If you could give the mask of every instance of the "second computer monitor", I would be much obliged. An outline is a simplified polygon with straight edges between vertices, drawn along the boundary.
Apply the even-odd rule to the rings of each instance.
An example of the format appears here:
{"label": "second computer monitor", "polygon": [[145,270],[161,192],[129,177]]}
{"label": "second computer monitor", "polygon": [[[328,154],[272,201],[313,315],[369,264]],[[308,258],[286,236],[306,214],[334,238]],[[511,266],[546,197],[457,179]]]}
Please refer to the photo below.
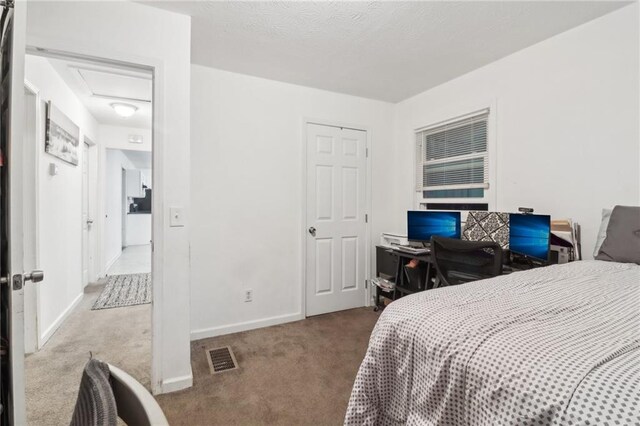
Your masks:
{"label": "second computer monitor", "polygon": [[461,219],[460,212],[427,211],[422,210],[418,211],[408,211],[407,214],[408,241],[429,242],[432,236],[438,236],[452,238],[460,238],[461,230]]}
{"label": "second computer monitor", "polygon": [[546,262],[548,260],[550,244],[550,216],[546,215],[518,214],[510,214],[510,225],[509,248],[513,253]]}

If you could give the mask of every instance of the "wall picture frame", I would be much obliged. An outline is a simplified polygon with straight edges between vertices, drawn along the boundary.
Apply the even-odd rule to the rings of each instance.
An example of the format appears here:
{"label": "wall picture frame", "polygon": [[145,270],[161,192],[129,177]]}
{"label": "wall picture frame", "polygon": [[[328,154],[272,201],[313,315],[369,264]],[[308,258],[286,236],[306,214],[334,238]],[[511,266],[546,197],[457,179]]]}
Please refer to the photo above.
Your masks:
{"label": "wall picture frame", "polygon": [[68,117],[63,113],[48,100],[46,111],[45,151],[46,152],[64,161],[75,166],[79,165],[79,140],[80,134],[79,127]]}

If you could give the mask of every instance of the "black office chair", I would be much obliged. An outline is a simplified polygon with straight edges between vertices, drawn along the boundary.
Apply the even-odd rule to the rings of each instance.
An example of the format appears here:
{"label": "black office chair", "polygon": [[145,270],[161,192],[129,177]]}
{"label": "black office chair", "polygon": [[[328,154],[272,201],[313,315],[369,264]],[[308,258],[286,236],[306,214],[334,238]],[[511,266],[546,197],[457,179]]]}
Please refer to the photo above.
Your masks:
{"label": "black office chair", "polygon": [[432,260],[437,272],[434,288],[464,283],[499,276],[502,272],[502,263],[503,253],[500,245],[494,242],[476,241],[468,241],[439,237],[431,237],[431,252]]}

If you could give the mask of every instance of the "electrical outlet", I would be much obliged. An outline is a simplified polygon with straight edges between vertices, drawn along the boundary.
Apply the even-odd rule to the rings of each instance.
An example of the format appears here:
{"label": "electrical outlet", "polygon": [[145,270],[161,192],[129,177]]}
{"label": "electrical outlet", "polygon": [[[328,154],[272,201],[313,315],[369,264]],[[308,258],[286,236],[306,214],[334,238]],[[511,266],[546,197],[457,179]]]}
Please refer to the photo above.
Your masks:
{"label": "electrical outlet", "polygon": [[253,292],[253,290],[252,289],[248,289],[246,290],[245,291],[245,302],[252,302]]}

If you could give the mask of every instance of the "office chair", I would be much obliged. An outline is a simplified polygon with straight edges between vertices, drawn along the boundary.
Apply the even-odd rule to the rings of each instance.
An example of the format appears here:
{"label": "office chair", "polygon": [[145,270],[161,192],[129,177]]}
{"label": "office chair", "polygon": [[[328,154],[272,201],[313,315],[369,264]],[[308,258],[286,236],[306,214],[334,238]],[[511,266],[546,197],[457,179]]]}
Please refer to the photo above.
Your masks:
{"label": "office chair", "polygon": [[431,240],[431,251],[432,261],[436,268],[436,281],[433,288],[454,285],[494,277],[501,274],[503,253],[499,244],[494,242],[478,241],[467,241],[434,236]]}

